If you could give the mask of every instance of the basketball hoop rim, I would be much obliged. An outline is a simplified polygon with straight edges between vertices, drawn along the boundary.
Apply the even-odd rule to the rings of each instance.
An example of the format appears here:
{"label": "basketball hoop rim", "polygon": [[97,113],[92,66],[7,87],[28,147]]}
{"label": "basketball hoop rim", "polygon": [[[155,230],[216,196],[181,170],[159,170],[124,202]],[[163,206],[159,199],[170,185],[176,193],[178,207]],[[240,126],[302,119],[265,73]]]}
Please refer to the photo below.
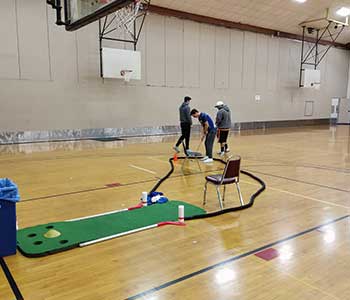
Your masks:
{"label": "basketball hoop rim", "polygon": [[123,70],[122,71],[121,69],[120,74],[123,78],[125,82],[129,82],[132,76],[133,70],[127,69]]}

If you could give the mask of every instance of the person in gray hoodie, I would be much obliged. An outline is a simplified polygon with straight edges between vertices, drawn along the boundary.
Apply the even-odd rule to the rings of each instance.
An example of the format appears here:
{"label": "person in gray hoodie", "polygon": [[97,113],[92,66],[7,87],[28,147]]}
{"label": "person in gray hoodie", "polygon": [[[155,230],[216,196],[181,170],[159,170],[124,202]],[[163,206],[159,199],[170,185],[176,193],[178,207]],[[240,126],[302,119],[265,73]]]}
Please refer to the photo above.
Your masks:
{"label": "person in gray hoodie", "polygon": [[216,118],[216,125],[218,129],[217,134],[219,143],[220,143],[221,150],[217,153],[222,156],[226,153],[230,151],[228,147],[227,140],[231,126],[231,112],[228,106],[223,103],[222,101],[218,101],[215,107],[215,108],[219,109],[218,110]]}
{"label": "person in gray hoodie", "polygon": [[181,135],[179,139],[173,149],[178,153],[180,152],[179,147],[181,143],[185,140],[185,147],[187,151],[191,151],[189,150],[190,142],[190,138],[192,122],[191,113],[190,115],[191,110],[189,104],[191,100],[191,97],[187,96],[185,98],[184,96],[184,101],[180,107],[179,108],[180,123],[181,129]]}

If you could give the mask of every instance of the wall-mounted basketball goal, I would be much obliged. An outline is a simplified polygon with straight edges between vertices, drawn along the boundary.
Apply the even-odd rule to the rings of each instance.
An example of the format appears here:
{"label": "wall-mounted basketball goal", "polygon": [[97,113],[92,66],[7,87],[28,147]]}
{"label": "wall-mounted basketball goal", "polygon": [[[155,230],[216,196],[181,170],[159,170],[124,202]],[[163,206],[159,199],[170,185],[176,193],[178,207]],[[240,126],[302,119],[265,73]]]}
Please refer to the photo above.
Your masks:
{"label": "wall-mounted basketball goal", "polygon": [[[150,0],[47,0],[47,3],[53,7],[56,11],[56,24],[65,26],[67,31],[74,31],[95,21],[99,21],[99,40],[100,62],[100,76],[104,78],[115,78],[124,79],[127,83],[130,79],[141,80],[141,54],[137,51],[137,46],[140,36],[150,4]],[[117,49],[120,43],[132,45],[130,50],[124,49]],[[104,47],[107,42],[109,47]]]}
{"label": "wall-mounted basketball goal", "polygon": [[303,22],[299,24],[302,28],[302,44],[301,55],[300,72],[299,87],[304,88],[311,88],[320,89],[321,81],[321,72],[318,68],[321,63],[331,48],[338,45],[337,41],[346,26],[348,26],[348,17],[342,17],[336,14],[337,7],[332,7],[327,9],[324,17]]}

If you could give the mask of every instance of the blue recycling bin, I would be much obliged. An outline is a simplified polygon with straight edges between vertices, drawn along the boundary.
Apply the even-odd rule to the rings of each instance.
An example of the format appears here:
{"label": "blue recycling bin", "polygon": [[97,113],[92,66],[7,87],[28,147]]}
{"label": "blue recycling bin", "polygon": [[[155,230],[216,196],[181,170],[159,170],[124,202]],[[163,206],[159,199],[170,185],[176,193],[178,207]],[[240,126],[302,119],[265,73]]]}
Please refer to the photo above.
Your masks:
{"label": "blue recycling bin", "polygon": [[16,254],[16,249],[17,239],[16,235],[17,231],[16,226],[16,204],[20,199],[17,186],[11,180],[6,178],[7,179],[0,179],[0,257],[3,257],[11,255]]}

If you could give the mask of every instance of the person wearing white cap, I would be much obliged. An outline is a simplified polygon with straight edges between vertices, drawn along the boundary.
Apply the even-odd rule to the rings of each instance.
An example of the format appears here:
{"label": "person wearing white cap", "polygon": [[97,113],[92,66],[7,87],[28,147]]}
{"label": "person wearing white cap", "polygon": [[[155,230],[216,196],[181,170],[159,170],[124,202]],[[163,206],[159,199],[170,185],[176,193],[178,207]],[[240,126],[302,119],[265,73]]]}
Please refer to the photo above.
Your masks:
{"label": "person wearing white cap", "polygon": [[219,144],[220,142],[220,151],[217,153],[222,156],[226,153],[230,151],[228,147],[227,140],[231,126],[231,112],[228,106],[223,103],[225,102],[221,101],[218,101],[215,106],[218,110],[216,118],[216,125],[218,129],[217,133],[218,139]]}

